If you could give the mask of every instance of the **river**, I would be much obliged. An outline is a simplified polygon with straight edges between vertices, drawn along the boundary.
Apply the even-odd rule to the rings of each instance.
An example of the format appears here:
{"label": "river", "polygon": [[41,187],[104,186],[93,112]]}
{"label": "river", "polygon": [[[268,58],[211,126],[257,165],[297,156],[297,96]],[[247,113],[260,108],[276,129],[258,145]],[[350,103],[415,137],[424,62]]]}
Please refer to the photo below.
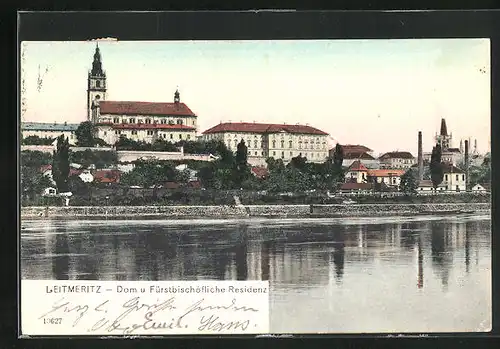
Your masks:
{"label": "river", "polygon": [[63,221],[23,221],[21,233],[21,275],[23,279],[91,280],[248,280],[269,280],[271,289],[270,317],[271,333],[343,333],[488,331],[491,326],[491,224],[489,215],[455,217],[398,217],[343,219],[279,219],[211,220]]}

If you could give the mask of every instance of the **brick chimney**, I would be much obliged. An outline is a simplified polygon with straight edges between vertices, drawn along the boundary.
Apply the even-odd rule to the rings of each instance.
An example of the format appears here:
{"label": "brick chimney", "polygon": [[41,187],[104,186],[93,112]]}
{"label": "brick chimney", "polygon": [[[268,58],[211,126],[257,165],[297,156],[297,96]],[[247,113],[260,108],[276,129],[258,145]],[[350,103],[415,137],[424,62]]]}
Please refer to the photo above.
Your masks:
{"label": "brick chimney", "polygon": [[418,133],[418,178],[420,181],[423,180],[423,174],[424,170],[423,165],[423,159],[422,140],[422,133],[420,130]]}
{"label": "brick chimney", "polygon": [[465,165],[466,183],[466,191],[470,190],[469,185],[469,141],[467,140],[465,140],[464,145],[465,143],[464,159]]}

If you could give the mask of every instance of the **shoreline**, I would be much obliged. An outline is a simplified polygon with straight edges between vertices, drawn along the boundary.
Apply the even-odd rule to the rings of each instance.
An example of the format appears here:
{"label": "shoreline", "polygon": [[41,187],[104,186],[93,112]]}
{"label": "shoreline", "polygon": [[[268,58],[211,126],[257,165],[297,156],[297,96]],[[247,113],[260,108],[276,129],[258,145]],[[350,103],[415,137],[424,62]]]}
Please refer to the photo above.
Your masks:
{"label": "shoreline", "polygon": [[276,219],[291,218],[327,218],[401,216],[430,215],[456,215],[481,213],[485,214],[491,212],[491,203],[441,203],[439,204],[359,204],[345,205],[341,204],[321,205],[277,205],[203,206],[95,206],[43,207],[21,207],[21,220],[116,220],[138,220],[157,219],[174,220],[215,219],[262,218]]}

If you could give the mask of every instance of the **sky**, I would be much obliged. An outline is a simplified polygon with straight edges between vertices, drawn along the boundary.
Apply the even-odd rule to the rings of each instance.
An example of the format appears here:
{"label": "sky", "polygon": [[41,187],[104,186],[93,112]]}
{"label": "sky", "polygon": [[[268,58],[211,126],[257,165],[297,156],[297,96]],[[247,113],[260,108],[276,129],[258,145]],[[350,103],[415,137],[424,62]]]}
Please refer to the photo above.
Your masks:
{"label": "sky", "polygon": [[[181,101],[198,115],[199,133],[221,122],[253,122],[307,124],[327,132],[340,144],[364,144],[377,154],[397,150],[417,153],[417,133],[422,130],[424,151],[430,151],[442,117],[446,119],[449,132],[453,134],[453,146],[459,147],[460,139],[477,139],[478,151],[490,151],[490,44],[488,39],[409,39],[403,40],[187,41],[99,41],[103,66],[107,76],[107,100],[124,101],[173,102],[174,91],[179,88]],[[21,120],[25,122],[59,122],[78,123],[86,120],[86,93],[88,72],[91,68],[96,42],[23,42],[21,56]],[[42,83],[38,89],[38,76]]]}

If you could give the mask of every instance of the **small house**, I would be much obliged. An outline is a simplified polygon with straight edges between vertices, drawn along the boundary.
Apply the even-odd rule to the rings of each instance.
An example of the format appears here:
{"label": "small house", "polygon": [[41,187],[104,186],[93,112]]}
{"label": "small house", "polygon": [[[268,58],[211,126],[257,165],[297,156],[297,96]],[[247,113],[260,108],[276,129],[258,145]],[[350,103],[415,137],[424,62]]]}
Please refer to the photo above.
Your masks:
{"label": "small house", "polygon": [[57,189],[52,187],[47,187],[49,188],[44,189],[42,196],[56,196],[57,194]]}
{"label": "small house", "polygon": [[368,171],[367,167],[363,165],[360,161],[356,161],[352,163],[352,164],[347,170],[346,177],[345,175],[345,180],[346,182],[355,183],[367,183],[368,175]]}
{"label": "small house", "polygon": [[485,193],[490,192],[490,185],[489,183],[485,183],[481,184],[478,183],[472,187],[471,190],[472,192],[477,193]]}

